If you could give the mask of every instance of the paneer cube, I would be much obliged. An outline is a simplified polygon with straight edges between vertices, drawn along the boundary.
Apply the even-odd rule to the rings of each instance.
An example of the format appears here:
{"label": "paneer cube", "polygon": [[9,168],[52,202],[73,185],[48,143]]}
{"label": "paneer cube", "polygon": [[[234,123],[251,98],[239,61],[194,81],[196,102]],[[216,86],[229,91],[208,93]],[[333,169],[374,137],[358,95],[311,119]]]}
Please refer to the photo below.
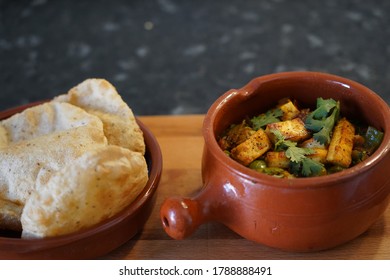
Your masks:
{"label": "paneer cube", "polygon": [[289,140],[298,142],[306,139],[310,137],[310,132],[306,129],[304,124],[302,120],[299,118],[294,118],[296,119],[279,122],[268,124],[266,128],[266,132],[271,141],[275,143],[276,139],[275,140],[275,135],[270,131],[274,130],[279,130],[283,136],[285,140]]}
{"label": "paneer cube", "polygon": [[312,159],[318,162],[325,164],[326,162],[328,151],[327,149],[323,148],[312,148],[314,151],[315,152],[307,156],[307,157]]}
{"label": "paneer cube", "polygon": [[267,167],[276,167],[285,169],[289,167],[290,160],[286,156],[284,151],[277,152],[269,151],[266,155],[265,160],[267,164]]}
{"label": "paneer cube", "polygon": [[282,121],[288,120],[291,120],[295,118],[299,115],[300,111],[291,100],[287,99],[288,100],[283,101],[283,103],[277,106],[283,111]]}
{"label": "paneer cube", "polygon": [[245,121],[241,122],[243,123],[234,126],[230,128],[227,132],[218,142],[219,146],[224,150],[227,150],[232,148],[233,147],[238,145],[246,140],[257,131],[254,130],[246,125]]}
{"label": "paneer cube", "polygon": [[263,129],[259,129],[257,132],[252,135],[245,141],[240,144],[231,150],[231,156],[239,162],[246,166],[250,164],[254,160],[261,156],[271,148],[271,143],[267,135]]}
{"label": "paneer cube", "polygon": [[345,118],[342,118],[336,125],[333,131],[333,134],[329,146],[328,150],[327,159],[326,157],[327,162],[332,164],[347,168],[351,164],[352,160],[352,153],[353,145],[355,130],[354,126]]}

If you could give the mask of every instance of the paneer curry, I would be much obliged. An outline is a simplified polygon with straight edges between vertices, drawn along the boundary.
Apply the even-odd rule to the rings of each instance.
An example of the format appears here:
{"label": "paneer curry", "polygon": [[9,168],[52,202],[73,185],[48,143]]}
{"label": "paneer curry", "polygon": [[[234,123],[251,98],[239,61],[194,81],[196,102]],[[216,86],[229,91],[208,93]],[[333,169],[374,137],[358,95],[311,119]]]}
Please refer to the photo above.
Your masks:
{"label": "paneer curry", "polygon": [[301,108],[296,101],[287,98],[280,101],[268,111],[252,117],[247,117],[239,123],[233,124],[217,139],[219,145],[229,157],[246,166],[259,172],[282,178],[311,177],[335,173],[355,165],[369,157],[379,146],[383,138],[383,132],[376,128],[368,125],[363,125],[356,121],[347,119],[340,111],[340,102],[333,99],[317,98],[316,109]]}

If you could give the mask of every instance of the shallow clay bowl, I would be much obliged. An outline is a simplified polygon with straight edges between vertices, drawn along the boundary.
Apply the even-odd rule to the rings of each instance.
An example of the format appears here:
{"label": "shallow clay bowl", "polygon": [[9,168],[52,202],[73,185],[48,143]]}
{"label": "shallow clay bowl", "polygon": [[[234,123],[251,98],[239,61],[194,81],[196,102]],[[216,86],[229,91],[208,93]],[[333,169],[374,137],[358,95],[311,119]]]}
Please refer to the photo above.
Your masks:
{"label": "shallow clay bowl", "polygon": [[[217,221],[224,224],[243,237],[265,245],[291,251],[314,251],[326,249],[339,245],[355,238],[364,232],[382,215],[389,203],[390,185],[390,108],[377,94],[362,85],[344,78],[324,73],[302,72],[288,72],[263,76],[252,80],[242,88],[230,90],[216,100],[207,113],[203,126],[203,134],[205,142],[202,163],[203,188],[195,195],[189,198],[173,197],[165,200],[160,210],[162,224],[167,234],[176,239],[182,239],[192,234],[201,224],[211,221]],[[304,107],[315,108],[317,97],[332,98],[341,102],[341,113],[349,119],[360,119],[384,132],[384,138],[379,148],[367,160],[341,172],[320,177],[308,178],[281,179],[259,173],[241,165],[228,157],[219,147],[216,139],[230,124],[239,122],[246,116],[253,116],[267,110],[276,105],[277,101],[286,97],[294,98]]]}
{"label": "shallow clay bowl", "polygon": [[[128,206],[118,214],[90,228],[67,235],[56,237],[30,240],[26,239],[21,239],[20,235],[8,232],[0,231],[0,259],[91,259],[103,256],[109,252],[120,246],[135,236],[140,230],[148,218],[155,203],[155,193],[160,180],[162,169],[162,156],[159,144],[149,129],[141,122],[137,120],[138,123],[143,132],[146,146],[146,152],[145,156],[149,171],[149,179],[145,187],[138,197]],[[42,102],[37,102],[1,112],[0,119],[4,119],[31,106],[40,104]]]}

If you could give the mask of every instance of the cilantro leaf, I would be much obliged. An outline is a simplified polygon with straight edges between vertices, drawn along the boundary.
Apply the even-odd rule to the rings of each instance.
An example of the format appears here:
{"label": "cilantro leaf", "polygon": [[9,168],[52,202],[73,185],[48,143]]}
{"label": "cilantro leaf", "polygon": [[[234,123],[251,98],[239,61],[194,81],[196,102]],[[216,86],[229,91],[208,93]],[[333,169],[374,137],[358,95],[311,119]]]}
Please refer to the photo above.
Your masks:
{"label": "cilantro leaf", "polygon": [[271,129],[270,132],[274,134],[276,138],[275,146],[275,150],[278,151],[286,151],[286,156],[292,161],[300,162],[299,161],[306,155],[314,153],[314,150],[309,148],[305,148],[297,147],[297,142],[286,140],[285,139],[283,135],[279,130],[275,129]]}
{"label": "cilantro leaf", "polygon": [[303,148],[294,146],[290,146],[285,152],[287,158],[288,158],[293,162],[300,162],[306,159],[306,155],[313,154],[314,152],[315,151],[309,148]]}
{"label": "cilantro leaf", "polygon": [[319,175],[323,172],[325,168],[323,164],[312,159],[306,157],[306,155],[314,154],[315,150],[308,148],[297,147],[297,143],[289,140],[286,140],[280,131],[275,129],[269,131],[274,134],[276,138],[275,150],[284,151],[286,156],[290,161],[290,166],[291,172],[297,175],[301,175],[305,177],[315,176]]}
{"label": "cilantro leaf", "polygon": [[336,101],[333,99],[324,99],[320,97],[320,98],[317,99],[316,110],[313,111],[313,114],[316,119],[322,119],[327,117],[329,113],[333,108],[337,106],[337,101]]}
{"label": "cilantro leaf", "polygon": [[330,136],[332,132],[333,128],[339,117],[340,107],[340,103],[332,99],[327,99],[317,98],[317,108],[308,115],[305,121],[305,127],[313,132],[313,138],[322,144],[328,144],[330,141]]}
{"label": "cilantro leaf", "polygon": [[325,171],[325,168],[323,164],[314,160],[306,157],[299,162],[291,162],[290,165],[292,173],[293,173],[297,175],[301,174],[305,177],[319,176],[321,174]]}
{"label": "cilantro leaf", "polygon": [[265,126],[268,124],[278,122],[280,121],[279,117],[283,116],[283,112],[281,109],[277,108],[275,109],[273,109],[269,110],[265,113],[258,116],[252,118],[251,120],[253,129],[256,130],[256,131]]}
{"label": "cilantro leaf", "polygon": [[313,133],[313,138],[322,144],[327,144],[330,142],[331,138],[330,136],[333,130],[333,128],[336,122],[337,122],[336,111],[337,110],[334,110],[331,116],[327,118],[323,121],[323,125],[322,129],[315,133]]}
{"label": "cilantro leaf", "polygon": [[280,151],[284,150],[288,148],[288,146],[294,145],[292,141],[286,140],[285,139],[283,135],[279,130],[275,129],[271,129],[270,132],[274,134],[276,138],[275,141],[276,139],[275,145],[275,149],[276,151]]}

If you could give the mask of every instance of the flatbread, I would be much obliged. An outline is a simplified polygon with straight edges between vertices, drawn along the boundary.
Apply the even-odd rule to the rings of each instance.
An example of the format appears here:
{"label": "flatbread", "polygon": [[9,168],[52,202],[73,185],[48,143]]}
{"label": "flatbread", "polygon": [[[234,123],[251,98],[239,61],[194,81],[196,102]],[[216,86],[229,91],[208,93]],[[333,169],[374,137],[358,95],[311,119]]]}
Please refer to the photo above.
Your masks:
{"label": "flatbread", "polygon": [[87,125],[94,126],[101,126],[101,120],[95,116],[89,114],[84,110],[68,103],[60,102],[48,102],[27,109],[14,115],[7,119],[1,121],[1,125],[5,131],[9,144],[32,139],[55,132],[68,130],[74,128]]}
{"label": "flatbread", "polygon": [[22,236],[26,238],[62,235],[88,227],[114,215],[135,199],[145,185],[148,179],[146,162],[141,153],[136,152],[113,145],[87,152],[76,160],[54,174],[47,183],[38,185],[25,204],[21,219],[23,230]]}
{"label": "flatbread", "polygon": [[116,145],[145,154],[145,146],[142,131],[138,125],[132,111],[119,94],[113,85],[104,79],[88,79],[69,90],[67,94],[61,95],[55,98],[54,101],[68,102],[85,110],[89,113],[98,116],[102,121],[104,125],[104,131],[109,144]]}
{"label": "flatbread", "polygon": [[19,204],[24,204],[27,198],[35,188],[35,183],[38,179],[43,182],[49,179],[51,172],[61,169],[65,164],[74,160],[83,154],[86,150],[94,149],[103,145],[107,145],[107,141],[103,131],[103,125],[100,119],[75,106],[65,103],[48,103],[34,107],[1,122],[2,126],[7,130],[8,144],[0,149],[1,166],[0,171],[0,198]]}
{"label": "flatbread", "polygon": [[110,83],[101,79],[89,79],[70,90],[68,94],[59,96],[52,101],[28,109],[0,122],[0,229],[23,230],[22,238],[55,236],[72,232],[88,227],[116,214],[127,205],[132,202],[144,187],[148,179],[148,170],[144,156],[145,145],[142,131],[138,125],[132,112]]}

